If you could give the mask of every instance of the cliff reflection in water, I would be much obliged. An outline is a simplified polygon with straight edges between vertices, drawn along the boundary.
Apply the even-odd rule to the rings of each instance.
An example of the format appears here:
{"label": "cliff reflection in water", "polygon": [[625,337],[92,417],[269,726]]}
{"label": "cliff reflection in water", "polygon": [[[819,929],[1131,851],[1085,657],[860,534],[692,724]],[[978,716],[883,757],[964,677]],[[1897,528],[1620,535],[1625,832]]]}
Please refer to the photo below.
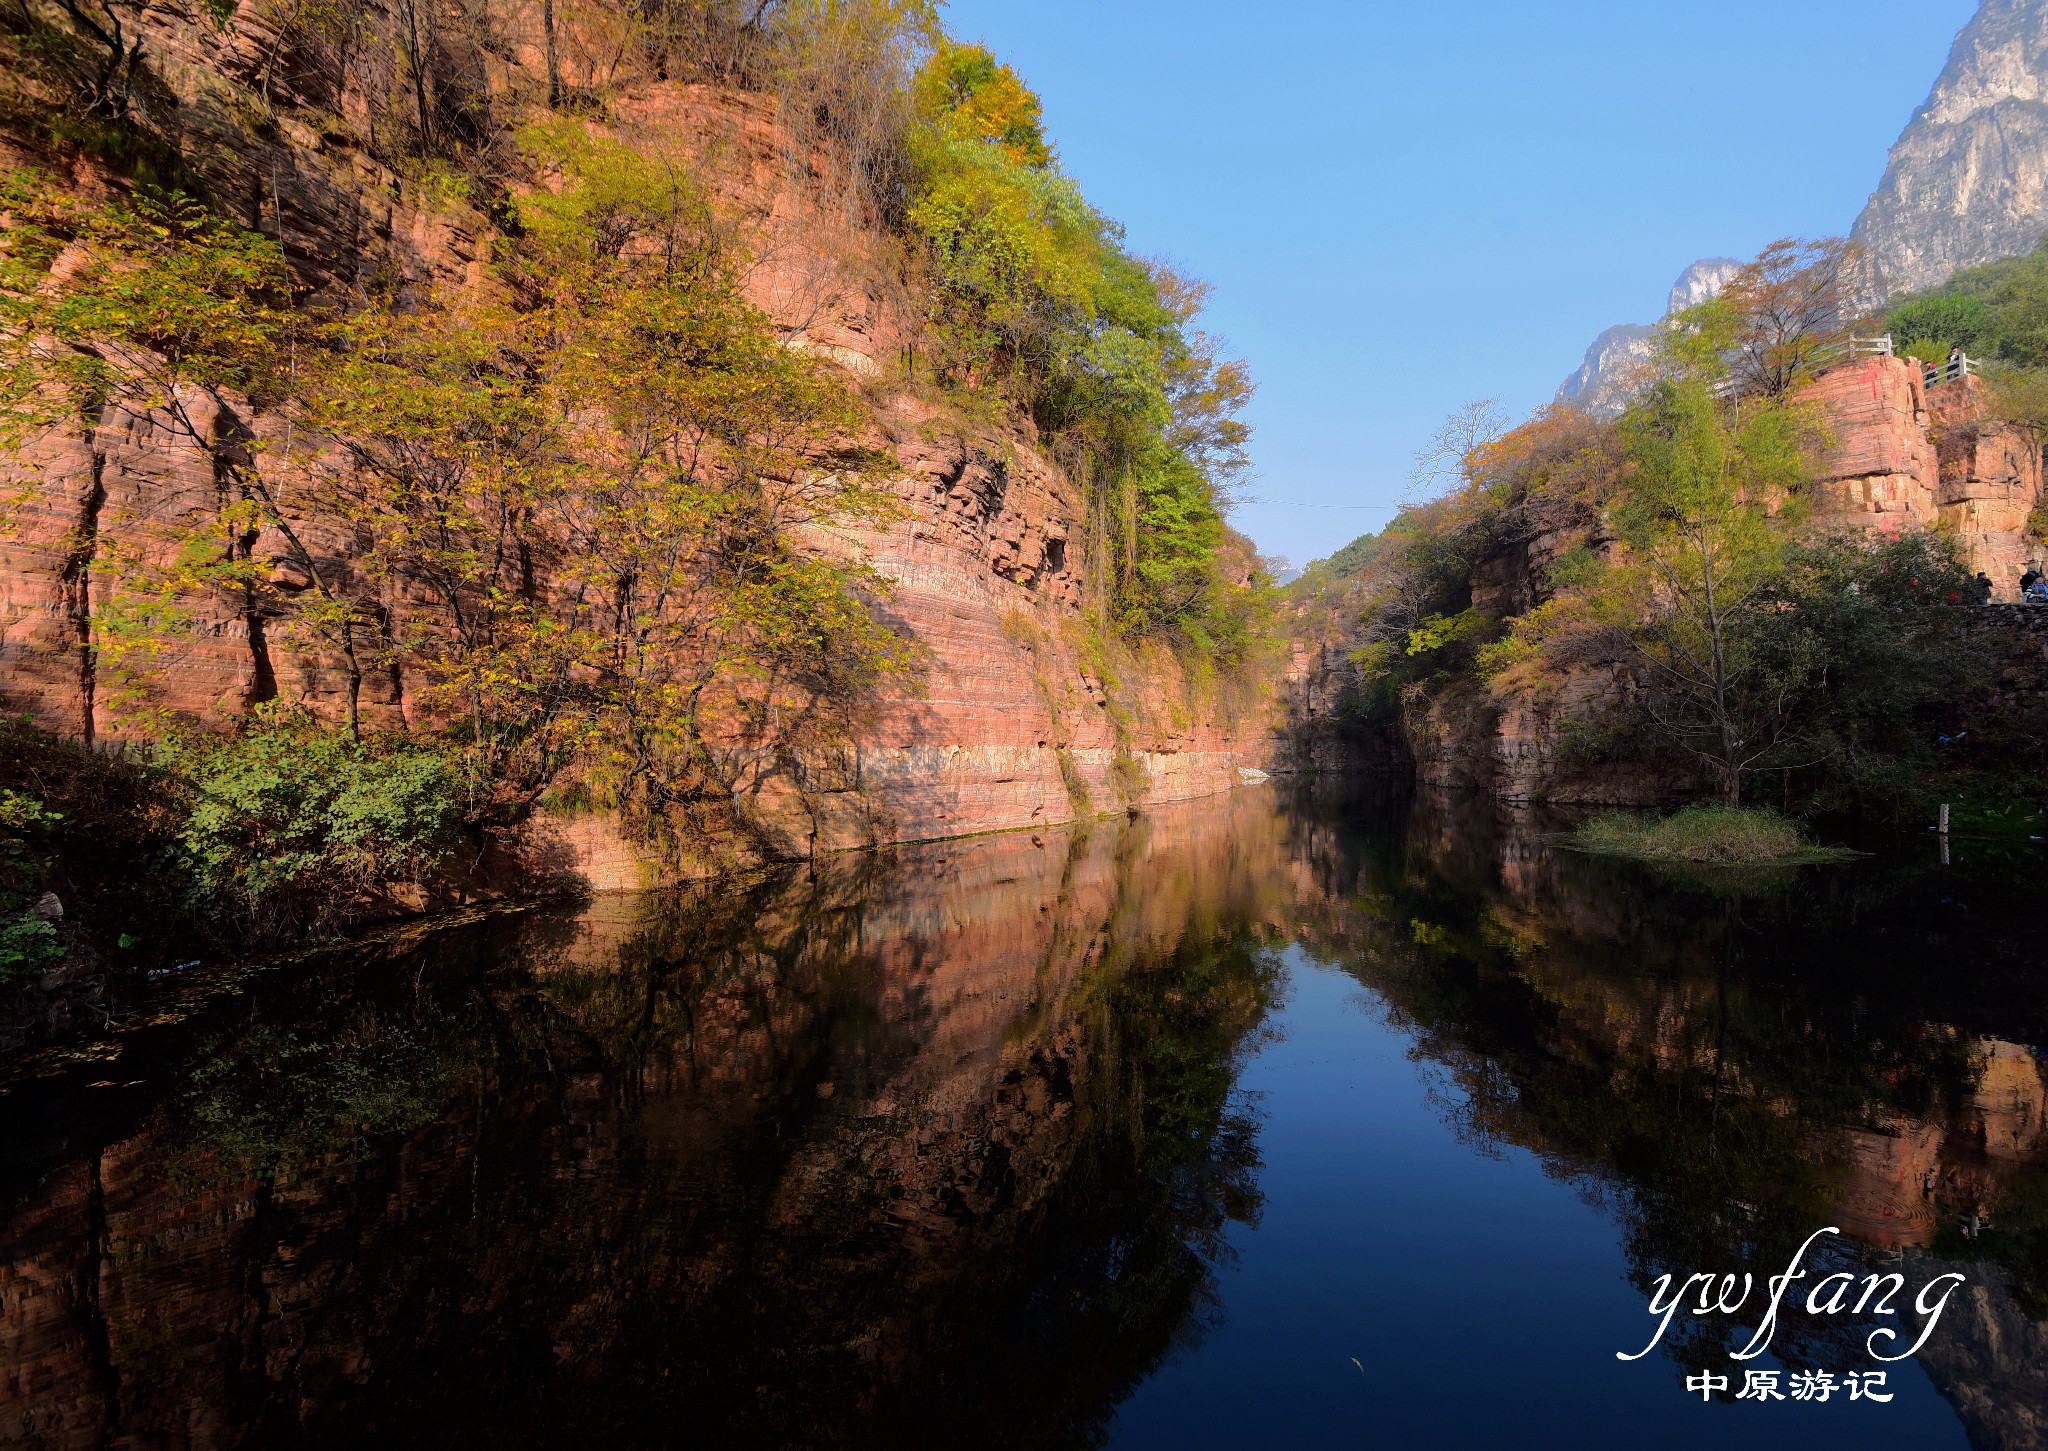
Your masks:
{"label": "cliff reflection in water", "polygon": [[1266,912],[1287,896],[1287,825],[1265,801],[1171,814],[1078,835],[1006,836],[833,862],[821,877],[667,904],[611,898],[578,915],[513,918],[447,935],[394,962],[346,962],[266,988],[175,1060],[176,1087],[134,1133],[56,1166],[7,1219],[2,1440],[57,1446],[317,1441],[333,1444],[900,1443],[905,1423],[946,1440],[999,1423],[1018,1444],[1051,1444],[1096,1421],[1173,1341],[1200,1332],[1225,1221],[1258,1215],[1253,1125],[1230,1099],[1235,1056],[1256,1033],[1279,972]]}
{"label": "cliff reflection in water", "polygon": [[[1631,1281],[1646,1297],[1660,1273],[1747,1268],[1773,1274],[1817,1227],[1838,1225],[1856,1244],[1829,1267],[1902,1269],[1914,1285],[1949,1268],[1970,1276],[1920,1360],[1979,1446],[2048,1446],[2048,1121],[2048,982],[2039,908],[2040,853],[1933,869],[1933,844],[1909,840],[1847,867],[1685,875],[1560,850],[1527,814],[1425,795],[1400,834],[1358,832],[1332,822],[1318,856],[1321,917],[1296,929],[1314,956],[1356,976],[1416,1038],[1415,1056],[1432,1067],[1446,1117],[1473,1148],[1526,1147],[1617,1217]],[[1793,1365],[1862,1365],[1869,1324],[1792,1318],[1774,1347]],[[1689,1367],[1727,1369],[1728,1325],[1665,1343]]]}
{"label": "cliff reflection in water", "polygon": [[[2025,875],[1936,873],[1884,859],[1738,884],[1678,881],[1553,850],[1527,820],[1251,793],[1072,834],[1005,836],[828,862],[815,874],[673,899],[608,898],[581,912],[518,915],[297,968],[74,1079],[18,1085],[4,1102],[9,1201],[0,1246],[0,1440],[38,1445],[653,1444],[1068,1444],[1099,1440],[1123,1395],[1215,1317],[1231,1227],[1259,1219],[1258,1117],[1234,1086],[1284,987],[1286,945],[1355,977],[1413,1041],[1450,1124],[1476,1151],[1526,1147],[1615,1216],[1630,1273],[1774,1265],[1819,1224],[1843,1224],[1876,1256],[1966,1262],[1973,1281],[1921,1358],[1982,1445],[2034,1445],[2048,1401],[2048,1197],[2042,1064],[2048,1022]],[[1825,1325],[1797,1328],[1791,1356],[1840,1361]],[[1681,1340],[1688,1362],[1719,1350]]]}

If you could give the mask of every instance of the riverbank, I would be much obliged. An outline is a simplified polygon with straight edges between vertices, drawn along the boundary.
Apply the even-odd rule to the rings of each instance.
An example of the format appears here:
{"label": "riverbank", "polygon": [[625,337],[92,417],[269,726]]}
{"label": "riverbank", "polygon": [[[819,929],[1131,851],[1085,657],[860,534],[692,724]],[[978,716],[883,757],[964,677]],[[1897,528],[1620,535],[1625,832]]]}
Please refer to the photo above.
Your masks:
{"label": "riverbank", "polygon": [[[418,773],[399,773],[395,800],[391,766],[326,743],[324,756],[287,732],[195,773],[175,760],[116,750],[88,751],[17,720],[0,722],[0,921],[19,925],[0,956],[0,1055],[97,1053],[106,1032],[124,1022],[157,1017],[182,981],[231,982],[309,950],[334,952],[483,912],[714,881],[738,891],[762,873],[920,842],[1060,829],[1243,789],[1258,773],[1233,751],[1133,753],[1048,762],[1027,809],[1018,753],[937,749],[921,762],[852,753],[864,830],[856,835],[709,834],[685,843],[647,839],[611,812],[541,809],[512,829],[479,829],[417,805]],[[1085,782],[1098,774],[1114,788],[1095,800],[1070,789],[1061,769]],[[915,790],[929,809],[895,814],[875,808]],[[1016,810],[992,801],[976,784],[996,775]]]}

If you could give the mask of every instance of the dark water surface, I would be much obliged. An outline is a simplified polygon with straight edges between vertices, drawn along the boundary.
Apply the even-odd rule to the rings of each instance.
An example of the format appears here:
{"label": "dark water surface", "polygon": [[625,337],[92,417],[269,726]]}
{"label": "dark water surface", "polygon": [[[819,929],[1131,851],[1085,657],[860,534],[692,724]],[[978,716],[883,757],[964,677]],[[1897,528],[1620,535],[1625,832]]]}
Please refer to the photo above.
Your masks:
{"label": "dark water surface", "polygon": [[[1092,828],[912,848],[741,886],[504,916],[338,952],[206,998],[197,982],[109,1059],[14,1083],[0,1102],[0,1443],[50,1447],[407,1446],[2040,1447],[2048,1436],[2048,1000],[2041,857],[1902,841],[1850,866],[1701,880],[1558,852],[1528,819],[1435,800],[1390,804],[1263,791]],[[1829,1225],[1758,1368],[1888,1373],[1890,1400],[1702,1401],[1687,1375],[1729,1375],[1759,1318],[1677,1315],[1657,1351],[1647,1299],[1664,1273],[1777,1274],[1813,1231]],[[1904,1276],[1903,1316],[1803,1314],[1806,1290],[1828,1271]],[[1911,1295],[1940,1274],[1964,1275],[1917,1356],[1881,1368],[1865,1348],[1874,1326],[1920,1327]]]}

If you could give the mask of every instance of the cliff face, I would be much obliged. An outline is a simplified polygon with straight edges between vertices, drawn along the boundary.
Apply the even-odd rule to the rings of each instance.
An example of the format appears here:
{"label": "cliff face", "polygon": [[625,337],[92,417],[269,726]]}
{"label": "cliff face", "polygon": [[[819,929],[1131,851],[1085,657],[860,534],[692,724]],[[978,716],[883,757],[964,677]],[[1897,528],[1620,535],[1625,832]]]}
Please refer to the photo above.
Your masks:
{"label": "cliff face", "polygon": [[[1267,750],[1263,720],[1192,697],[1163,651],[1111,687],[1080,663],[1082,499],[1022,422],[969,422],[889,381],[913,319],[899,252],[856,216],[835,158],[782,128],[774,97],[707,84],[651,81],[618,95],[606,122],[683,156],[751,260],[743,285],[784,341],[859,379],[899,470],[887,484],[903,506],[887,524],[812,531],[807,548],[862,555],[894,583],[883,609],[924,651],[925,669],[915,690],[882,699],[845,751],[761,766],[744,790],[771,855],[1036,825],[1132,804],[1224,791]],[[144,44],[169,94],[154,100],[226,197],[247,182],[247,224],[278,237],[317,299],[369,275],[447,291],[483,287],[496,229],[491,219],[432,180],[398,174],[355,138],[376,134],[374,95],[292,96],[340,118],[316,131],[279,103],[269,125],[238,125],[233,101],[257,80],[288,93],[292,66],[275,67],[277,36],[247,10],[223,31],[151,10]],[[111,409],[93,428],[40,438],[0,484],[18,502],[0,542],[0,699],[48,728],[85,741],[124,729],[94,668],[95,621],[109,603],[114,556],[164,566],[193,522],[217,507],[220,483],[207,451],[146,419]],[[341,661],[287,640],[259,614],[195,596],[192,625],[167,656],[158,706],[203,719],[227,718],[276,693],[336,716],[345,695]],[[565,862],[597,886],[640,885],[652,869],[601,821],[541,823],[514,859]],[[477,57],[464,75],[486,91],[531,86],[543,61],[529,16],[498,55]],[[190,398],[200,429],[280,441],[284,421],[231,396],[224,410]],[[364,681],[365,721],[387,727],[411,716],[410,682],[391,672]],[[279,587],[301,586],[283,540],[266,525],[248,547]],[[48,149],[0,130],[0,163],[53,164]],[[321,553],[346,562],[353,546],[344,532],[300,519]],[[90,194],[109,185],[90,165],[73,163],[72,184]]]}
{"label": "cliff face", "polygon": [[[671,898],[612,897],[574,915],[497,919],[389,955],[372,948],[302,979],[250,1013],[250,1058],[230,1041],[214,1062],[234,1083],[204,1110],[234,1122],[195,1141],[178,1102],[91,1154],[62,1149],[63,1165],[9,1207],[0,1283],[0,1440],[62,1448],[121,1442],[224,1448],[272,1437],[344,1446],[418,1437],[423,1423],[571,1441],[588,1425],[610,1444],[668,1444],[678,1424],[719,1428],[744,1445],[843,1444],[851,1404],[878,1445],[958,1424],[948,1441],[978,1437],[1015,1392],[1014,1430],[1094,1410],[1091,1399],[1150,1365],[1205,1286],[1201,1214],[1246,1178],[1219,1151],[1198,1155],[1158,1209],[1137,1155],[1147,1047],[1104,1006],[1122,976],[1166,965],[1195,920],[1264,925],[1284,910],[1293,882],[1286,827],[1262,795],[1081,830],[926,845],[678,908]],[[262,1047],[280,1033],[332,1044],[321,1009],[345,981],[358,1037],[433,1044],[402,1064],[373,1057],[400,1117],[331,1137],[320,1072],[293,1081],[315,1103],[291,1114],[283,1169],[242,1156],[268,1118]],[[1159,1272],[1119,1281],[1120,1253],[1053,1260],[1028,1253],[1052,1231],[1144,1247],[1164,1212],[1187,1222]],[[519,1026],[535,1001],[550,1004],[539,1040]],[[503,1350],[508,1338],[542,1347],[541,1364]],[[452,1368],[431,1384],[412,1372],[432,1360]],[[466,1076],[495,1051],[507,1066]],[[1099,1316],[1102,1295],[1132,1313]],[[1016,1378],[989,1385],[985,1363]]]}
{"label": "cliff face", "polygon": [[1981,380],[1974,376],[1926,388],[1919,363],[1909,359],[1877,357],[1824,373],[1808,390],[1829,418],[1834,443],[1813,494],[1816,524],[1821,528],[1884,529],[1939,524],[1953,532],[1971,566],[1992,578],[1994,599],[2017,601],[2019,576],[2040,555],[2040,546],[2025,533],[2028,516],[2044,498],[2041,453],[2027,429],[1996,421]]}
{"label": "cliff face", "polygon": [[1882,180],[1856,221],[1851,237],[1869,254],[1881,294],[1892,295],[1937,285],[1957,270],[2034,249],[2048,230],[2048,7],[2039,0],[1986,0],[1956,38],[1946,66],[1893,147]]}
{"label": "cliff face", "polygon": [[[2048,500],[2040,450],[2026,430],[1997,421],[1976,376],[1927,387],[1919,361],[1879,355],[1823,371],[1805,390],[1826,423],[1829,447],[1806,497],[1814,531],[1889,533],[1935,526],[1953,532],[1969,566],[1990,576],[1995,600],[2012,607],[1973,613],[1968,625],[1996,662],[1998,697],[2004,707],[2029,716],[2048,705],[2048,656],[2040,644],[2048,613],[2017,606],[2019,575],[2042,558],[2042,546],[2025,529],[2031,512]],[[1444,789],[1484,791],[1507,799],[1631,804],[1694,796],[1704,785],[1639,752],[1623,713],[1637,685],[1626,660],[1579,660],[1537,683],[1500,695],[1470,680],[1404,695],[1398,718],[1370,731],[1347,725],[1344,713],[1362,685],[1342,628],[1298,648],[1288,682],[1292,739],[1304,762],[1343,760],[1412,771],[1418,783]],[[1511,619],[1544,602],[1549,567],[1573,544],[1589,542],[1583,529],[1488,547],[1468,568],[1471,605],[1494,620]],[[1596,753],[1583,749],[1590,737],[1605,742]]]}

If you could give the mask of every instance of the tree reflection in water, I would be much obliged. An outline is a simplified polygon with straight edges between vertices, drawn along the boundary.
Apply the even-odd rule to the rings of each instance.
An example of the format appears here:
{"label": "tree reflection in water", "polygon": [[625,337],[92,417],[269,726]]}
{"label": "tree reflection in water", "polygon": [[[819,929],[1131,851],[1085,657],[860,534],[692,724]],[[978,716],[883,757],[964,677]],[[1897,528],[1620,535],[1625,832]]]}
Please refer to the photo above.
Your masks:
{"label": "tree reflection in water", "polygon": [[[0,1439],[42,1444],[721,1444],[1091,1444],[1132,1386],[1213,1320],[1231,1236],[1260,1217],[1258,1120],[1235,1084],[1282,991],[1289,943],[1362,982],[1436,1078],[1445,1116],[1475,1150],[1529,1149],[1614,1215],[1637,1286],[1670,1269],[1777,1267],[1817,1225],[1844,1224],[1864,1257],[1974,1263],[1971,1299],[1922,1359],[1986,1442],[2048,1405],[2048,1225],[2042,1069],[2026,1044],[2048,1041],[2025,870],[1934,874],[1887,857],[1770,880],[1679,881],[1554,850],[1532,821],[1453,807],[1249,793],[1094,828],[918,847],[754,882],[493,919],[280,972],[176,1025],[133,1034],[116,1064],[14,1086],[6,1119],[8,1222],[0,1253]],[[1788,1358],[1846,1363],[1845,1328],[1794,1322]],[[1673,1352],[1693,1364],[1724,1349],[1695,1326]]]}
{"label": "tree reflection in water", "polygon": [[[75,1083],[17,1089],[48,1127],[12,1143],[15,1166],[45,1161],[17,1194],[5,1241],[19,1293],[5,1305],[10,1397],[0,1438],[85,1446],[124,1434],[163,1444],[304,1443],[899,1444],[907,1424],[944,1441],[996,1425],[1016,1445],[1089,1440],[1125,1389],[1209,1314],[1226,1224],[1257,1219],[1255,1126],[1231,1083],[1276,993],[1280,968],[1266,908],[1281,895],[1287,825],[1250,800],[1225,823],[1211,807],[1084,831],[936,846],[673,899],[602,899],[585,912],[518,915],[438,935],[410,951],[343,955],[273,981],[202,1022],[132,1047],[118,1072],[174,1084],[121,1127],[95,1123],[97,1095]],[[80,1155],[80,1130],[106,1143]]]}
{"label": "tree reflection in water", "polygon": [[[1616,1216],[1631,1282],[1646,1297],[1663,1272],[1779,1270],[1816,1227],[1838,1224],[1851,1237],[1804,1284],[1835,1268],[1902,1270],[1914,1286],[1953,1266],[1973,1280],[1921,1358],[1980,1444],[2034,1445],[2048,1430],[2048,1093],[2037,1045],[2048,1041],[2048,977],[2039,966],[2038,853],[1931,872],[1923,843],[1886,843],[1878,856],[1846,866],[1687,876],[1558,850],[1532,815],[1429,796],[1415,803],[1403,833],[1355,831],[1356,811],[1326,820],[1316,893],[1325,915],[1299,929],[1311,953],[1365,983],[1437,1072],[1446,1119],[1477,1150],[1517,1144]],[[1862,1365],[1869,1322],[1791,1317],[1773,1346],[1792,1365]],[[1749,1340],[1749,1323],[1679,1318],[1665,1344],[1688,1367],[1727,1370],[1726,1350]]]}

